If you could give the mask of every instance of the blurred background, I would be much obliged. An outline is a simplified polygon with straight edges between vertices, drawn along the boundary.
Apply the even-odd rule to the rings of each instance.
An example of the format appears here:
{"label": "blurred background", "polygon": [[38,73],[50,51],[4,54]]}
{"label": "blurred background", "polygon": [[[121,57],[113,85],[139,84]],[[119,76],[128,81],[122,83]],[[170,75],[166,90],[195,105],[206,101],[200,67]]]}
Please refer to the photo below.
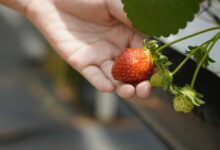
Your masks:
{"label": "blurred background", "polygon": [[0,149],[3,150],[60,150],[76,149],[85,150],[112,150],[159,149],[163,150],[166,149],[162,142],[156,137],[150,129],[146,129],[133,115],[130,111],[125,108],[120,102],[119,98],[112,94],[102,93],[98,92],[92,87],[76,72],[62,60],[46,42],[32,25],[20,15],[2,6],[0,9]]}
{"label": "blurred background", "polygon": [[[219,85],[220,81],[218,71],[214,72],[212,68],[208,70],[202,69],[196,89],[205,95],[206,105],[194,110],[194,112],[186,115],[174,112],[172,105],[172,95],[161,90],[154,89],[150,97],[145,100],[137,100],[129,101],[123,100],[113,94],[103,93],[97,91],[83,78],[59,57],[36,29],[24,18],[18,14],[0,5],[0,150],[66,150],[74,149],[87,150],[165,150],[170,149],[203,150],[218,150],[220,143],[220,116]],[[218,18],[220,13],[216,13],[216,6],[215,9],[209,8],[209,12],[197,18],[193,23],[189,24],[186,30],[179,33],[177,36],[182,36],[183,33],[191,32],[192,29],[200,30],[198,26],[207,22],[207,16],[210,24],[218,24]],[[181,85],[186,82],[190,81],[192,72],[194,71],[195,63],[191,60],[175,78],[175,82]],[[166,49],[165,53],[176,65],[186,56],[174,49],[183,49],[180,45]],[[162,43],[179,37],[172,37],[165,39],[160,39]]]}

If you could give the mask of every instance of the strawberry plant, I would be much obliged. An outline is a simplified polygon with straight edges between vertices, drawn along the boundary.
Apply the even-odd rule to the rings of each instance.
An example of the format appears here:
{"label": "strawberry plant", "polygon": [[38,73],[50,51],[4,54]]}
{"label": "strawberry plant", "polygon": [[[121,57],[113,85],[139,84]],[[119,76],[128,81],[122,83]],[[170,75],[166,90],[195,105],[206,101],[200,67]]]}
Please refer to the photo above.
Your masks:
{"label": "strawberry plant", "polygon": [[[116,60],[115,64],[113,65],[112,72],[113,77],[117,80],[130,83],[137,83],[141,81],[149,79],[150,82],[153,87],[162,88],[166,91],[168,91],[174,95],[173,104],[174,109],[178,112],[188,113],[192,111],[194,107],[199,106],[205,103],[202,99],[203,95],[196,91],[194,87],[197,77],[201,67],[207,68],[208,64],[216,62],[208,55],[216,43],[220,38],[220,25],[215,27],[200,31],[165,44],[160,46],[156,40],[149,41],[143,40],[143,48],[139,49],[135,49],[125,50]],[[199,11],[200,0],[168,0],[164,1],[150,0],[123,0],[125,12],[137,30],[149,36],[167,36],[171,34],[177,33],[180,28],[184,28],[187,22],[193,19],[194,15]],[[199,45],[195,46],[188,46],[188,50],[186,50],[186,57],[173,71],[168,68],[172,64],[167,57],[163,54],[163,50],[176,43],[213,30],[219,31],[211,38]],[[197,66],[195,70],[190,85],[187,84],[183,87],[173,84],[173,79],[175,75],[184,65],[190,58],[194,58],[197,64]],[[131,65],[134,61],[139,62],[137,66]],[[142,56],[142,53],[147,53],[147,56]],[[140,52],[140,56],[133,56]],[[152,69],[155,72],[152,74]]]}

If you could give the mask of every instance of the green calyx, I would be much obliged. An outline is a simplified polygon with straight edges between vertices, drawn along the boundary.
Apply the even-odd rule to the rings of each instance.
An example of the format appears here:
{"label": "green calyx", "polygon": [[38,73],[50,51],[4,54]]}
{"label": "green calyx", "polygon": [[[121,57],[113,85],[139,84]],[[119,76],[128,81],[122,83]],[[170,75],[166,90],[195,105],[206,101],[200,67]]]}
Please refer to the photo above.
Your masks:
{"label": "green calyx", "polygon": [[158,71],[152,75],[150,79],[150,83],[152,86],[153,87],[163,88],[165,90],[169,89],[169,87],[172,83],[173,78],[172,75],[168,69],[168,67],[172,64],[165,55],[158,51],[157,50],[159,47],[158,41],[152,40],[148,42],[144,41],[144,47],[148,49],[149,49],[153,59],[153,62],[156,67]]}
{"label": "green calyx", "polygon": [[157,49],[158,49],[159,46],[157,41],[156,40],[152,40],[148,42],[147,41],[146,46],[147,48],[154,51]]}
{"label": "green calyx", "polygon": [[158,51],[159,45],[157,41],[155,40],[151,40],[147,42],[145,39],[143,45],[144,45],[144,49],[148,49],[150,52],[153,58],[154,64],[155,64],[157,68],[161,69],[163,70],[168,68],[166,67],[169,67],[172,63],[168,60],[167,56],[163,55],[162,53]]}
{"label": "green calyx", "polygon": [[170,89],[169,89],[171,93],[177,96],[181,96],[185,97],[191,101],[195,106],[199,106],[205,104],[205,102],[200,98],[203,98],[203,95],[202,95],[196,91],[191,87],[188,85],[187,85],[183,87],[178,87],[174,85],[170,86]]}

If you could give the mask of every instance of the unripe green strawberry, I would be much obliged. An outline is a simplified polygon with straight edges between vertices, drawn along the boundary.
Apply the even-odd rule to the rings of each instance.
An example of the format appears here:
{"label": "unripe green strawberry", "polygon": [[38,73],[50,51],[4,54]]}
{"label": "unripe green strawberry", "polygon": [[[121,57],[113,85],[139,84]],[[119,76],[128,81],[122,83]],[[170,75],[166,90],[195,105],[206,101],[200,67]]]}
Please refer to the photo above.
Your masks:
{"label": "unripe green strawberry", "polygon": [[192,111],[194,107],[195,106],[192,102],[187,96],[183,95],[178,95],[180,96],[175,96],[173,100],[173,106],[176,112],[179,112],[188,113]]}
{"label": "unripe green strawberry", "polygon": [[160,72],[156,72],[158,73],[153,74],[150,79],[150,83],[152,87],[158,87],[159,88],[164,86],[164,75]]}
{"label": "unripe green strawberry", "polygon": [[172,78],[173,80],[172,75],[168,70],[163,70],[162,72],[161,70],[151,76],[150,81],[150,85],[151,83],[152,87],[164,88],[162,89],[167,90],[170,86],[172,83]]}

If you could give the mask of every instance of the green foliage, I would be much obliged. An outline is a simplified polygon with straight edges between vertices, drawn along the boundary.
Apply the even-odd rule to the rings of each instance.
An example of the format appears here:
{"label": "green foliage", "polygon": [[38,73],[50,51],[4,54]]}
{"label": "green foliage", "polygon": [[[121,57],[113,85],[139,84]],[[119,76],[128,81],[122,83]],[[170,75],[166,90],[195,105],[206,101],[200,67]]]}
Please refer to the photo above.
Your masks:
{"label": "green foliage", "polygon": [[158,71],[151,76],[150,80],[150,84],[154,87],[160,87],[164,89],[165,90],[169,89],[169,87],[172,83],[173,77],[172,79],[172,75],[168,69],[168,67],[173,63],[169,61],[167,56],[163,55],[161,52],[157,51],[159,47],[159,45],[157,41],[153,40],[146,42],[146,40],[144,40],[144,47],[149,50],[154,61],[154,64],[159,71]]}
{"label": "green foliage", "polygon": [[184,28],[186,25],[187,21],[191,21],[194,17],[194,14],[198,12],[199,8],[199,0],[123,0],[124,5],[124,9],[127,14],[128,18],[130,19],[133,24],[134,28],[138,29],[137,30],[150,36],[168,36],[169,34],[173,34],[177,33],[180,28]]}
{"label": "green foliage", "polygon": [[199,93],[191,87],[189,85],[183,86],[185,87],[180,87],[173,85],[169,87],[171,88],[169,89],[171,93],[178,96],[179,95],[185,96],[186,97],[190,100],[191,100],[194,105],[199,106],[204,104],[205,102],[200,98],[203,98],[203,95]]}
{"label": "green foliage", "polygon": [[[208,50],[204,47],[200,47],[193,55],[193,57],[198,65],[198,63],[199,63],[207,51]],[[209,64],[210,63],[215,63],[215,60],[214,60],[208,55],[204,61],[203,64],[203,66],[207,68],[207,67]],[[192,51],[193,50],[199,47],[197,46],[188,46],[189,50],[186,50],[186,54],[190,54]]]}

